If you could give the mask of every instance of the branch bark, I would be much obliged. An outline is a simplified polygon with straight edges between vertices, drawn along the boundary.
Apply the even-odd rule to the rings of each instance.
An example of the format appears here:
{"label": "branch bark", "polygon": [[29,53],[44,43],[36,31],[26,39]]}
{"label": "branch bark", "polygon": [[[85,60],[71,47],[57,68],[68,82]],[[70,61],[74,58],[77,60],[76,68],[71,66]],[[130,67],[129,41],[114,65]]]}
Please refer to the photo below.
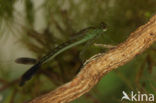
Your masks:
{"label": "branch bark", "polygon": [[87,92],[99,82],[100,79],[109,72],[126,63],[132,59],[137,55],[141,53],[146,49],[154,42],[156,41],[156,15],[149,20],[149,22],[142,26],[138,28],[135,32],[131,33],[127,40],[122,43],[118,45],[113,49],[107,52],[108,53],[101,54],[89,60],[84,66],[81,70],[80,72],[71,82],[67,83],[56,89],[55,90],[43,95],[36,98],[29,102],[27,103],[67,103],[79,97]]}

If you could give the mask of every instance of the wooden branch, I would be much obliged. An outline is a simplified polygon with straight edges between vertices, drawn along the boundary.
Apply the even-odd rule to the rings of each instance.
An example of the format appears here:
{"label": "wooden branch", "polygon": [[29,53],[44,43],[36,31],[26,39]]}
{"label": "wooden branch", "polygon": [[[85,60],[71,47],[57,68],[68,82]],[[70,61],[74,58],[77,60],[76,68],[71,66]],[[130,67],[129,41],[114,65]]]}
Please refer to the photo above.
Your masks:
{"label": "wooden branch", "polygon": [[138,28],[135,32],[131,33],[131,34],[128,39],[124,42],[118,45],[113,49],[112,49],[106,53],[102,54],[99,55],[89,60],[84,66],[81,70],[79,74],[70,82],[61,86],[53,91],[38,97],[27,103],[67,103],[79,97],[87,92],[97,84],[101,78],[102,77],[107,73],[126,63],[132,59],[137,55],[141,53],[153,43],[156,39],[156,15],[152,17],[149,22],[142,26]]}

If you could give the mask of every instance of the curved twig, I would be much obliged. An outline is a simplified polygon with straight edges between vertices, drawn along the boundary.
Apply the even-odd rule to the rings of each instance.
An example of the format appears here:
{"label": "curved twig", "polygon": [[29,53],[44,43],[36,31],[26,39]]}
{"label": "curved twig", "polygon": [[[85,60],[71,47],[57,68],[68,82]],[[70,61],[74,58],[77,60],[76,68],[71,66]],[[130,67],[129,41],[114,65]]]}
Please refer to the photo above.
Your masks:
{"label": "curved twig", "polygon": [[44,95],[38,97],[29,102],[30,103],[67,103],[79,97],[90,90],[93,86],[94,87],[101,78],[102,77],[107,73],[126,63],[132,59],[137,55],[141,53],[153,43],[156,39],[156,15],[152,17],[149,22],[142,26],[138,28],[135,32],[131,33],[131,34],[128,39],[124,42],[118,45],[113,49],[104,54],[101,54],[91,59],[87,63],[81,70],[79,74],[70,82],[61,86],[53,91],[50,92]]}

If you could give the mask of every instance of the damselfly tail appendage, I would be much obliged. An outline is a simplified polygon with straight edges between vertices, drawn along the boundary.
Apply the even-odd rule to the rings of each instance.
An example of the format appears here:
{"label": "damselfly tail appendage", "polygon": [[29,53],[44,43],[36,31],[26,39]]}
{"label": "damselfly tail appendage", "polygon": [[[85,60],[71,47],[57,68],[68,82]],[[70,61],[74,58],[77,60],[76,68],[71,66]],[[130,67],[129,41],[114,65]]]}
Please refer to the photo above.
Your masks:
{"label": "damselfly tail appendage", "polygon": [[37,60],[33,58],[25,57],[20,57],[16,59],[15,62],[15,63],[28,65],[29,64],[33,64],[37,63]]}
{"label": "damselfly tail appendage", "polygon": [[38,69],[39,69],[41,64],[39,63],[36,64],[32,67],[26,72],[23,74],[19,85],[22,86],[24,85],[27,80],[30,80],[33,75],[34,74],[35,74]]}

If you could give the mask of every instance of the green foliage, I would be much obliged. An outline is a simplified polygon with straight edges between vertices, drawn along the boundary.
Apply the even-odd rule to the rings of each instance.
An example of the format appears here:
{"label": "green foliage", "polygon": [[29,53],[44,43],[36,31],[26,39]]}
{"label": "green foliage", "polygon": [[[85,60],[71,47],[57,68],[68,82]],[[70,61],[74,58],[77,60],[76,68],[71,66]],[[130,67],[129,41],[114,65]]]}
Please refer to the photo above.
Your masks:
{"label": "green foliage", "polygon": [[8,22],[12,21],[12,20],[14,17],[13,13],[14,11],[14,6],[15,0],[0,0],[0,38],[3,33],[4,35],[4,23],[6,20],[6,24],[7,26]]}
{"label": "green foliage", "polygon": [[25,5],[26,17],[28,21],[28,23],[32,25],[34,22],[34,8],[32,0],[25,0]]}
{"label": "green foliage", "polygon": [[3,0],[0,0],[0,19],[8,18],[12,18],[13,16],[14,6],[15,0],[5,0],[7,1]]}

